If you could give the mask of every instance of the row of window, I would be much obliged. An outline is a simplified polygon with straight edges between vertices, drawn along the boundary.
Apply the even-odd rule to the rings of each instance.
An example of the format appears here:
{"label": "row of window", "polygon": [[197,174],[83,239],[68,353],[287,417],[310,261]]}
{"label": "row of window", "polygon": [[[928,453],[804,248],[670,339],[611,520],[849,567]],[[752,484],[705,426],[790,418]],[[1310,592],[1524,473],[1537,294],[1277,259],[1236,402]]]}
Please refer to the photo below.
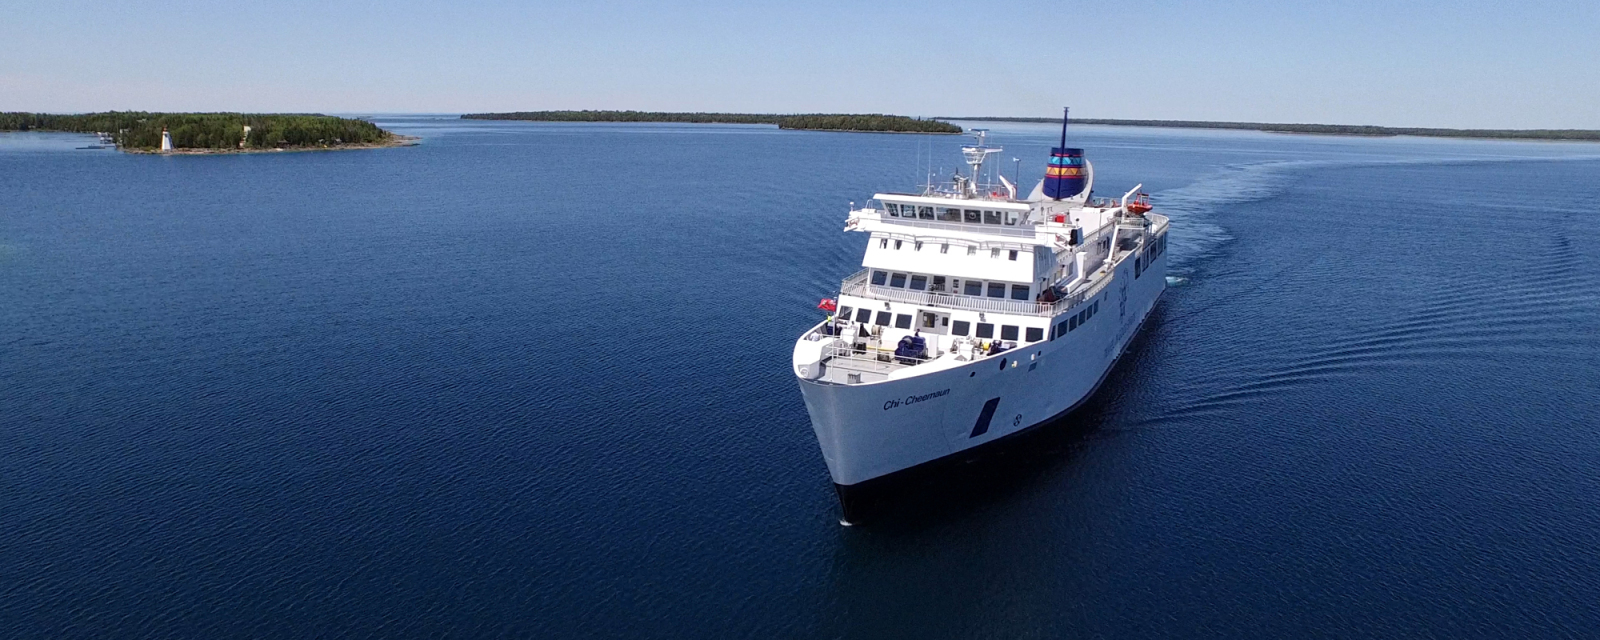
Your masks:
{"label": "row of window", "polygon": [[1053,328],[1051,339],[1059,338],[1076,329],[1083,325],[1097,313],[1099,302],[1098,300],[1088,305],[1077,313],[1057,323]]}
{"label": "row of window", "polygon": [[[893,314],[888,311],[877,311],[875,317],[872,309],[861,308],[855,310],[854,321],[861,324],[871,323],[880,326],[893,326],[899,329],[910,329],[914,318],[908,314]],[[1052,327],[1050,340],[1058,339],[1084,325],[1098,313],[1099,301],[1097,300]],[[982,339],[993,339],[995,335],[995,324],[978,322],[971,336]],[[1023,329],[1015,325],[1000,325],[1000,339],[1017,341]],[[964,320],[956,320],[951,325],[951,333],[960,336],[968,336],[974,324]],[[1025,332],[1027,342],[1037,342],[1044,339],[1044,328],[1028,327]],[[851,319],[852,307],[845,306],[839,308],[839,319]]]}
{"label": "row of window", "polygon": [[1142,275],[1142,271],[1152,263],[1157,258],[1165,252],[1166,248],[1167,238],[1167,234],[1163,234],[1147,246],[1140,256],[1136,256],[1135,267],[1135,278],[1137,279]]}
{"label": "row of window", "polygon": [[[910,329],[914,318],[908,314],[893,314],[888,311],[877,311],[875,315],[873,310],[865,308],[854,309],[854,321],[861,324],[874,324],[880,326],[893,326],[899,329]],[[973,323],[963,320],[958,320],[950,323],[952,335],[970,336],[982,339],[994,339],[996,324],[978,322],[973,333]],[[1015,341],[1019,339],[1019,335],[1025,335],[1028,342],[1036,342],[1044,340],[1044,329],[1037,327],[1022,328],[1014,325],[1000,325],[1000,339]],[[852,307],[839,307],[838,319],[851,319]]]}
{"label": "row of window", "polygon": [[998,282],[986,282],[979,280],[963,280],[941,276],[933,276],[874,270],[871,274],[871,284],[920,291],[960,293],[967,296],[997,298],[1006,298],[1009,290],[1009,299],[1025,301],[1030,299],[1030,288],[1026,285]]}
{"label": "row of window", "polygon": [[[1005,250],[1009,260],[1014,261],[1018,260],[1019,250]],[[906,244],[904,240],[897,239],[892,241],[894,250],[902,250]],[[1002,249],[996,248],[990,248],[990,258],[998,259],[1002,254]],[[921,251],[924,245],[923,241],[914,241],[911,243],[913,251]],[[880,248],[887,249],[891,247],[889,238],[880,238]],[[966,255],[977,255],[977,246],[966,246]],[[949,243],[940,243],[939,248],[941,254],[948,254]]]}
{"label": "row of window", "polygon": [[940,207],[905,204],[883,203],[884,211],[891,217],[997,225],[1014,226],[1019,223],[1020,213],[1016,211],[965,209],[950,207]]}
{"label": "row of window", "polygon": [[[982,339],[993,339],[995,335],[995,325],[991,323],[978,322],[971,337]],[[1020,327],[1013,325],[1000,325],[1000,339],[1014,341],[1019,340]],[[1044,339],[1044,328],[1029,327],[1024,330],[1027,342],[1038,342]],[[972,324],[967,321],[953,321],[952,326],[952,334],[962,336],[967,336]]]}

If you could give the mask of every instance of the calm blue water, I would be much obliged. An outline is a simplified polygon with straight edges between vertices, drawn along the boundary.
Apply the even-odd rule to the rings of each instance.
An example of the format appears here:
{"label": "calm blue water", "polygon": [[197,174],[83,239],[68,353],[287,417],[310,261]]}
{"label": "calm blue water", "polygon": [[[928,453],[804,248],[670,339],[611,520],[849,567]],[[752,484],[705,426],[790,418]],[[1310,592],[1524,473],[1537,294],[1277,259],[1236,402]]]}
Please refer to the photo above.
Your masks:
{"label": "calm blue water", "polygon": [[[1551,637],[1592,635],[1600,619],[1600,145],[1381,139],[1080,127],[1071,134],[1096,164],[1101,194],[1143,183],[1174,222],[1170,295],[1096,400],[1071,420],[926,484],[902,512],[868,527],[840,528],[835,497],[787,363],[793,337],[819,317],[813,305],[858,265],[864,237],[840,232],[849,202],[921,182],[926,165],[955,167],[959,138],[776,131],[763,127],[498,123],[391,117],[380,123],[426,139],[415,149],[166,159],[78,149],[89,137],[0,134],[0,635],[19,638],[620,636],[625,637],[1296,637]],[[994,138],[1033,183],[1056,132],[1049,126],[996,125]]]}

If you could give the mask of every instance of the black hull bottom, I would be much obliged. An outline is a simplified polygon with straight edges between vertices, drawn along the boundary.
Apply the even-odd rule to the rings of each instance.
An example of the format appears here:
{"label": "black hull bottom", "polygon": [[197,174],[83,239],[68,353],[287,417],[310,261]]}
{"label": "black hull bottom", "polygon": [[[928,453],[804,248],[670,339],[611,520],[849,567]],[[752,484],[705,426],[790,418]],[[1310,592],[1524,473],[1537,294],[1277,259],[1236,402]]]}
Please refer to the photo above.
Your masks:
{"label": "black hull bottom", "polygon": [[[916,509],[922,500],[937,496],[959,493],[963,488],[949,485],[953,474],[982,474],[984,464],[1008,458],[1015,453],[1037,453],[1031,442],[1048,431],[1060,431],[1067,435],[1075,434],[1082,421],[1075,420],[1078,407],[1074,407],[1034,425],[992,441],[905,469],[852,485],[834,484],[841,508],[841,524],[852,527],[898,511]],[[990,484],[980,479],[978,484]]]}

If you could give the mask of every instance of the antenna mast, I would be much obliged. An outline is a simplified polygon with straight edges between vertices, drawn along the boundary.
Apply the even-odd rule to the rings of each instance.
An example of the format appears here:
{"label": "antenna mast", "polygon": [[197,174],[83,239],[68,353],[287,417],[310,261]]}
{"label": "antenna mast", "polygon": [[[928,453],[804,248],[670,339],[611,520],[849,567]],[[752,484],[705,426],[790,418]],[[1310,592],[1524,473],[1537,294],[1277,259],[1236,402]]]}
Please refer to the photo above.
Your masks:
{"label": "antenna mast", "polygon": [[1059,146],[1065,148],[1065,140],[1070,107],[1064,107],[1062,132]]}
{"label": "antenna mast", "polygon": [[1002,148],[988,148],[984,144],[988,129],[972,129],[977,139],[977,145],[968,147],[962,147],[962,151],[966,161],[971,167],[971,179],[965,186],[964,192],[965,197],[975,197],[977,193],[978,182],[981,175],[981,169],[988,155],[1001,152]]}

